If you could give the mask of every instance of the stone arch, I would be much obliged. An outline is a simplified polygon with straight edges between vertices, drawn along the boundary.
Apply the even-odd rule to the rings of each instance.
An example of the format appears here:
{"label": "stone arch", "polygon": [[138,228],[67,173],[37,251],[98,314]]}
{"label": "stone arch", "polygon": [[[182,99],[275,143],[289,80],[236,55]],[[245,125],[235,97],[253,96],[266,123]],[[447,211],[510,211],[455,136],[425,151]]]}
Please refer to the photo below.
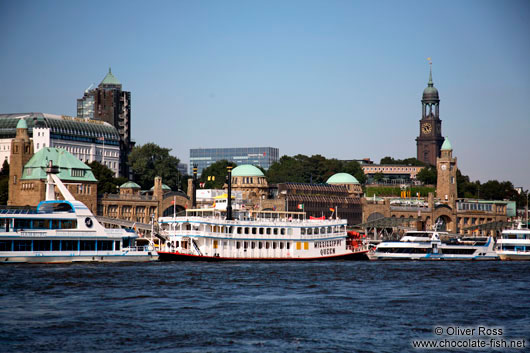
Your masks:
{"label": "stone arch", "polygon": [[367,219],[367,222],[373,221],[384,218],[384,215],[378,212],[375,212],[371,214],[370,215]]}

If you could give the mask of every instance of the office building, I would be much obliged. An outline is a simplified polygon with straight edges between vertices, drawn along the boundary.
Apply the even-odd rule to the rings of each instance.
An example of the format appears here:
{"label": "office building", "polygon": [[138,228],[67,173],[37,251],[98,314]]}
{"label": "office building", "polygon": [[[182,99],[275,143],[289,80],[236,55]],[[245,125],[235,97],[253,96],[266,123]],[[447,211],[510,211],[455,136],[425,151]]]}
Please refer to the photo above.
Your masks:
{"label": "office building", "polygon": [[85,163],[96,161],[105,165],[114,172],[115,176],[118,176],[120,160],[120,138],[116,129],[111,125],[105,122],[95,120],[76,118],[67,116],[42,113],[17,113],[13,114],[0,114],[0,165],[6,160],[10,163],[11,144],[16,135],[18,123],[22,121],[26,124],[28,137],[32,139],[32,145],[35,153],[46,147],[60,148],[66,150]]}
{"label": "office building", "polygon": [[96,89],[86,89],[83,97],[77,100],[77,114],[79,118],[98,120],[106,122],[115,127],[119,135],[119,145],[120,151],[119,162],[119,175],[129,177],[128,156],[134,146],[134,142],[131,139],[131,93],[122,90],[122,85],[110,70]]}
{"label": "office building", "polygon": [[247,147],[243,148],[204,148],[190,149],[190,169],[189,174],[192,175],[192,169],[194,165],[197,165],[199,175],[203,172],[201,171],[214,163],[221,160],[225,160],[236,163],[237,165],[248,164],[260,167],[266,170],[275,162],[277,162],[279,158],[279,149],[271,147]]}

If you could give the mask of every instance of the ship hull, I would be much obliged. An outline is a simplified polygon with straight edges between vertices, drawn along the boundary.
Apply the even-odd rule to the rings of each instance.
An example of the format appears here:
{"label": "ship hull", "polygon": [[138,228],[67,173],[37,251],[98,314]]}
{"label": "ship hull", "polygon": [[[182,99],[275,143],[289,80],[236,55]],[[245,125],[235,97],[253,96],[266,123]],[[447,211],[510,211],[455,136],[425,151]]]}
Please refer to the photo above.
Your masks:
{"label": "ship hull", "polygon": [[158,252],[159,257],[159,261],[208,261],[212,262],[217,261],[326,261],[349,260],[361,261],[368,260],[367,251],[358,251],[360,252],[355,252],[332,256],[310,257],[305,258],[303,257],[296,257],[266,258],[254,257],[250,258],[232,257],[204,256],[174,252]]}

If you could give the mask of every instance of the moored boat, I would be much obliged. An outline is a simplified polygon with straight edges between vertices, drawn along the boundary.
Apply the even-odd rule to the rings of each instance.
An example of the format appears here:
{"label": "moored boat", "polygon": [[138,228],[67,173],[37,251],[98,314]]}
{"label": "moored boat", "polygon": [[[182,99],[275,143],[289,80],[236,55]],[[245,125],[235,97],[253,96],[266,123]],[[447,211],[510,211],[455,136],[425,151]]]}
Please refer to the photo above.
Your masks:
{"label": "moored boat", "polygon": [[347,220],[337,219],[305,219],[305,212],[288,212],[266,211],[257,212],[247,211],[237,212],[234,220],[226,219],[222,211],[214,209],[189,209],[184,216],[159,218],[160,236],[167,240],[158,251],[161,260],[200,260],[204,261],[239,260],[335,260],[347,259],[362,260],[367,259],[367,248],[347,234],[346,227]]}
{"label": "moored boat", "polygon": [[[136,246],[138,236],[134,231],[122,229],[107,229],[103,227],[89,209],[81,202],[76,200],[56,175],[54,168],[50,167],[48,171],[48,176],[46,188],[46,200],[39,203],[36,210],[24,209],[6,209],[0,210],[0,263],[49,263],[94,262],[153,261],[157,259],[158,255],[152,245]],[[55,200],[55,194],[54,185],[58,188],[65,200]]]}
{"label": "moored boat", "polygon": [[374,252],[370,254],[370,259],[375,260],[497,260],[498,258],[494,248],[495,244],[493,237],[477,238],[478,237],[460,238],[450,238],[447,232],[431,231],[409,231],[398,241],[386,241],[377,245]]}
{"label": "moored boat", "polygon": [[497,241],[497,254],[501,260],[530,260],[530,229],[522,229],[520,223],[518,229],[508,229],[503,231],[500,237]]}

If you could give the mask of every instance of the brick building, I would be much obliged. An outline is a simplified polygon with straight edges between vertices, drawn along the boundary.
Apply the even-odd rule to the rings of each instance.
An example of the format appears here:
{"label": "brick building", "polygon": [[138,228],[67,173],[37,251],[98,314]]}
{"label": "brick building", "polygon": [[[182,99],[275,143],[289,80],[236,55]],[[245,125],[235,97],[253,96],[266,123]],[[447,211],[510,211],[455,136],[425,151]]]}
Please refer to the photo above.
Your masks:
{"label": "brick building", "polygon": [[[46,170],[50,161],[61,170],[57,176],[65,182],[66,187],[76,199],[82,202],[95,213],[97,209],[97,182],[90,168],[66,150],[50,147],[46,147],[34,154],[33,143],[27,132],[27,125],[25,119],[20,119],[17,125],[16,136],[11,143],[9,189],[8,205],[17,206],[37,206],[40,201],[45,200],[46,181],[47,177]],[[56,198],[62,198],[61,194],[56,190]]]}

